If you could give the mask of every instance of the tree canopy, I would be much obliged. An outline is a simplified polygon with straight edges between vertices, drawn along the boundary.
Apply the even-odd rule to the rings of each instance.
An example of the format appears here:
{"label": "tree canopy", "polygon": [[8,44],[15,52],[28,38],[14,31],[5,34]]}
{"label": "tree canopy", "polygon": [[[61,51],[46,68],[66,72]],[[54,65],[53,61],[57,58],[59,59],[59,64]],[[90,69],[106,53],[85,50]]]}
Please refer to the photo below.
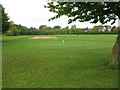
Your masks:
{"label": "tree canopy", "polygon": [[52,27],[55,29],[61,29],[61,26],[57,25],[57,26]]}
{"label": "tree canopy", "polygon": [[119,15],[120,7],[120,3],[114,2],[56,2],[58,3],[52,2],[48,2],[46,6],[45,4],[45,8],[48,8],[50,12],[53,12],[57,14],[57,15],[49,19],[49,21],[55,19],[56,19],[64,15],[67,16],[68,16],[69,20],[68,19],[68,23],[71,23],[77,20],[81,21],[79,22],[90,21],[92,23],[102,22],[100,23],[104,24],[108,22],[112,21],[111,25],[112,23],[113,25],[118,17],[120,20],[120,13]]}
{"label": "tree canopy", "polygon": [[3,12],[1,13],[0,14],[2,14],[1,17],[2,15],[1,19],[2,17],[2,33],[5,33],[9,30],[10,26],[9,18],[7,13],[5,13],[5,8],[3,8],[3,7],[0,3],[0,10]]}

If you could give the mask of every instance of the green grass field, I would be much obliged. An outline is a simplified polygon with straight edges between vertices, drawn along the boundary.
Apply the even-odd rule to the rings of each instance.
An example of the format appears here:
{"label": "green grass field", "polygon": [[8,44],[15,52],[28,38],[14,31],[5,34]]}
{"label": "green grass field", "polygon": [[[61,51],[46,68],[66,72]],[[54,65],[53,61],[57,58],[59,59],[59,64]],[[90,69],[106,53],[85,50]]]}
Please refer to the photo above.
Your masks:
{"label": "green grass field", "polygon": [[[53,36],[60,37],[55,40],[56,39],[29,39],[30,36],[3,36],[2,66],[3,71],[2,69],[3,77],[2,75],[3,83],[2,81],[3,88],[117,88],[118,86],[118,72],[116,68],[111,68],[107,66],[103,65],[109,60],[112,50],[112,48],[116,40],[117,35],[79,35],[81,36],[74,35],[68,36],[70,35],[50,35]],[[64,43],[61,41],[64,40]]]}

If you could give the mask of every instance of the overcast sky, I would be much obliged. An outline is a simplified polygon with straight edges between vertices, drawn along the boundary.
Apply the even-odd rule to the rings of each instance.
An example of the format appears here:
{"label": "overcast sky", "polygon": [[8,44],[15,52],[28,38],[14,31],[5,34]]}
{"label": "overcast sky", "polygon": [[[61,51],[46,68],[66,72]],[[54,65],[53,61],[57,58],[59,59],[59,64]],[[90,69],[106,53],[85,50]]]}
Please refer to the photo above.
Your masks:
{"label": "overcast sky", "polygon": [[[75,24],[77,27],[78,28],[84,28],[88,27],[91,28],[96,25],[101,25],[100,23],[94,24],[92,24],[88,22],[78,22],[78,21],[71,23],[73,24],[68,24],[68,18],[65,16],[64,16],[60,18],[49,22],[48,19],[54,16],[55,14],[51,12],[48,11],[48,9],[44,8],[44,4],[45,5],[47,4],[47,0],[1,0],[1,3],[6,10],[5,10],[8,14],[8,15],[10,18],[10,20],[14,21],[15,24],[20,24],[24,26],[30,27],[34,27],[39,28],[40,25],[45,25],[50,26],[52,27],[56,25],[60,25],[61,27],[65,27],[67,26],[72,27],[70,26]],[[111,26],[118,26],[118,21],[115,21],[117,22],[113,25]],[[106,24],[109,25],[110,25],[110,23]]]}

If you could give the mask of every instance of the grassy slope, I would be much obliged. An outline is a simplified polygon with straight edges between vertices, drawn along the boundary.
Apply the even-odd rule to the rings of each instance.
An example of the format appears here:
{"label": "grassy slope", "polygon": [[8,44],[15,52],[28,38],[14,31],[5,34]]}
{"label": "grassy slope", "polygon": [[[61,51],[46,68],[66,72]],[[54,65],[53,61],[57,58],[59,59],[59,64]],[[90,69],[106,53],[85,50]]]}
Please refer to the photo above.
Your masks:
{"label": "grassy slope", "polygon": [[[29,40],[28,37],[30,36],[3,36],[3,87],[6,88],[22,88],[20,87],[27,88],[38,88],[36,87],[45,88],[49,88],[53,87],[56,88],[60,87],[63,88],[67,87],[80,88],[113,88],[118,87],[118,73],[116,69],[111,69],[107,67],[103,66],[103,63],[108,61],[110,57],[112,48],[114,44],[116,39],[116,35],[85,35],[87,36],[82,35],[78,36],[74,35],[70,36],[60,35],[55,35],[60,38],[56,39],[47,39]],[[62,42],[63,38],[65,41],[64,45]]]}

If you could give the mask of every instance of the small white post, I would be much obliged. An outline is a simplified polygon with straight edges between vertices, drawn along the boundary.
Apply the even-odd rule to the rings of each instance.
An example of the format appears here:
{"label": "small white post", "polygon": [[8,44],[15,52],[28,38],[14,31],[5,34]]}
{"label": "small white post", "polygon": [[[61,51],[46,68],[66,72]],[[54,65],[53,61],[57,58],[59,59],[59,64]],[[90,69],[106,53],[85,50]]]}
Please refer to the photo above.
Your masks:
{"label": "small white post", "polygon": [[64,47],[64,40],[62,40],[63,44]]}
{"label": "small white post", "polygon": [[55,46],[56,44],[56,37],[55,39]]}
{"label": "small white post", "polygon": [[94,45],[94,39],[92,39],[92,45]]}

